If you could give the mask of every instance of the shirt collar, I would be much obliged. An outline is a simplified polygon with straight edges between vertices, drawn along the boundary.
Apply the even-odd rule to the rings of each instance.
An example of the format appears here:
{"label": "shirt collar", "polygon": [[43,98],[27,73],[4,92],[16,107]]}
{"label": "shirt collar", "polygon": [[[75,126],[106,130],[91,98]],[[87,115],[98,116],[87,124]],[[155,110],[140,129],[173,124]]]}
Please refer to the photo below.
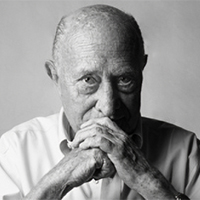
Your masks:
{"label": "shirt collar", "polygon": [[70,125],[65,115],[63,107],[62,107],[59,114],[58,123],[58,128],[59,140],[60,144],[63,140],[71,141],[70,134]]}
{"label": "shirt collar", "polygon": [[[59,142],[61,143],[63,140],[67,140],[67,142],[72,140],[71,137],[70,132],[71,134],[71,128],[69,123],[65,115],[63,107],[62,107],[59,114],[58,125]],[[136,128],[134,132],[130,137],[131,137],[138,147],[139,148],[141,148],[143,144],[142,124],[142,120],[140,115]]]}

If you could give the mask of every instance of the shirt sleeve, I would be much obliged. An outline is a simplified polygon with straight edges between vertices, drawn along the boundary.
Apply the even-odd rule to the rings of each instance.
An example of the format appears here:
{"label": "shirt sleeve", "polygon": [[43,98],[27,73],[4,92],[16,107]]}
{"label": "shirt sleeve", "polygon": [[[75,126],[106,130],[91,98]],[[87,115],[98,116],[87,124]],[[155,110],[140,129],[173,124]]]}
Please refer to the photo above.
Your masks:
{"label": "shirt sleeve", "polygon": [[0,139],[0,200],[11,200],[22,199],[22,198],[19,187],[18,188],[17,184],[19,181],[18,177],[17,176],[17,172],[16,167],[12,161],[15,157],[12,150],[10,149],[9,144],[5,137],[3,135]]}

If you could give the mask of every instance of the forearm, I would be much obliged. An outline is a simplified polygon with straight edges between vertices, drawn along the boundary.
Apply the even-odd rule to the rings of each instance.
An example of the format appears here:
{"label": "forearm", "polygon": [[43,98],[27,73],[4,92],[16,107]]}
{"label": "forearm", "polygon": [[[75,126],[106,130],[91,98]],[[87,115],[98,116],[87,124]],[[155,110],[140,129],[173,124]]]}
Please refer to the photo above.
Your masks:
{"label": "forearm", "polygon": [[[44,199],[54,199],[58,200],[62,199],[64,195],[68,193],[73,187],[73,183],[67,180],[69,180],[70,179],[68,175],[66,173],[62,175],[62,172],[59,170],[55,169],[53,169],[42,178],[38,183],[27,195],[24,199],[25,200],[30,200],[35,199],[39,200]],[[65,178],[65,179],[63,178],[64,176]]]}
{"label": "forearm", "polygon": [[155,199],[153,200],[162,199],[168,199],[168,200],[172,199],[174,200],[176,195],[178,194],[178,193],[168,180],[156,169],[155,168],[151,168],[150,172],[145,173],[141,178],[140,180],[141,182],[137,185],[142,187],[140,188],[139,186],[137,189],[140,194],[147,199]]}
{"label": "forearm", "polygon": [[74,149],[67,155],[51,170],[42,178],[39,182],[29,193],[24,200],[28,200],[37,199],[37,200],[44,199],[60,199],[64,196],[72,189],[79,186],[88,181],[92,179],[96,169],[105,168],[104,164],[108,167],[101,171],[105,172],[100,174],[101,170],[99,170],[98,177],[108,177],[112,175],[114,171],[114,167],[105,154],[100,149],[95,148],[95,149],[84,150],[78,149]]}
{"label": "forearm", "polygon": [[163,175],[158,169],[154,167],[145,160],[142,161],[144,162],[139,162],[139,157],[138,159],[137,157],[136,162],[129,163],[130,159],[124,159],[123,164],[122,166],[120,163],[115,165],[116,168],[119,175],[124,181],[128,187],[136,191],[147,200],[153,200],[151,199],[158,200],[163,199],[170,200],[170,199],[174,200],[179,191],[176,191],[176,190],[173,186]]}

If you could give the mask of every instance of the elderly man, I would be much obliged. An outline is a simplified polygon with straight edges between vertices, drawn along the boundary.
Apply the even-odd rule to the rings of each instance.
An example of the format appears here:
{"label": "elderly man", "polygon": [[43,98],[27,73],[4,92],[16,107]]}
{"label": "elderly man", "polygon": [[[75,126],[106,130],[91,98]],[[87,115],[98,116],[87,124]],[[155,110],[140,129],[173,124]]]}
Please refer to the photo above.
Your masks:
{"label": "elderly man", "polygon": [[46,62],[46,67],[48,74],[55,84],[59,92],[63,107],[59,115],[55,115],[44,118],[37,118],[16,127],[2,136],[0,143],[0,195],[2,199],[86,199],[190,199],[196,199],[200,198],[199,157],[198,141],[195,135],[171,124],[141,117],[140,112],[140,97],[142,81],[142,72],[148,58],[144,52],[143,41],[140,30],[134,18],[115,8],[104,5],[95,5],[80,9],[68,16],[63,17],[58,26],[53,48],[53,61]]}

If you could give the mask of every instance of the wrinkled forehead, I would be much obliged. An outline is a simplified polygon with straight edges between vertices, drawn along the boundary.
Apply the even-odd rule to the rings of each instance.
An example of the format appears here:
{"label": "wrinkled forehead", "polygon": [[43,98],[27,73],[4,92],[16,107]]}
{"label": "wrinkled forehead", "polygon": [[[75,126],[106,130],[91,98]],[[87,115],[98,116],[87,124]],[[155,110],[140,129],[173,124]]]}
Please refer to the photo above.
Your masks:
{"label": "wrinkled forehead", "polygon": [[91,59],[95,60],[96,58],[113,59],[118,59],[118,58],[127,60],[129,57],[129,60],[134,57],[133,52],[132,46],[127,42],[121,39],[120,35],[113,33],[109,31],[103,33],[94,31],[90,32],[84,31],[79,31],[81,32],[76,32],[71,39],[66,48],[67,49],[62,56],[63,56],[64,59],[66,56],[72,60],[77,61],[75,60]]}
{"label": "wrinkled forehead", "polygon": [[144,54],[143,53],[143,41],[140,32],[139,28],[134,18],[117,9],[112,7],[99,5],[83,8],[69,15],[62,18],[58,26],[54,42],[53,51],[53,56],[56,66],[64,66],[69,67],[69,65],[74,66],[78,61],[81,62],[84,60],[91,60],[85,58],[100,58],[102,53],[103,58],[110,59],[109,57],[116,58],[120,57],[120,61],[123,61],[123,59],[129,62],[136,61],[136,59],[139,64],[140,55]]}

